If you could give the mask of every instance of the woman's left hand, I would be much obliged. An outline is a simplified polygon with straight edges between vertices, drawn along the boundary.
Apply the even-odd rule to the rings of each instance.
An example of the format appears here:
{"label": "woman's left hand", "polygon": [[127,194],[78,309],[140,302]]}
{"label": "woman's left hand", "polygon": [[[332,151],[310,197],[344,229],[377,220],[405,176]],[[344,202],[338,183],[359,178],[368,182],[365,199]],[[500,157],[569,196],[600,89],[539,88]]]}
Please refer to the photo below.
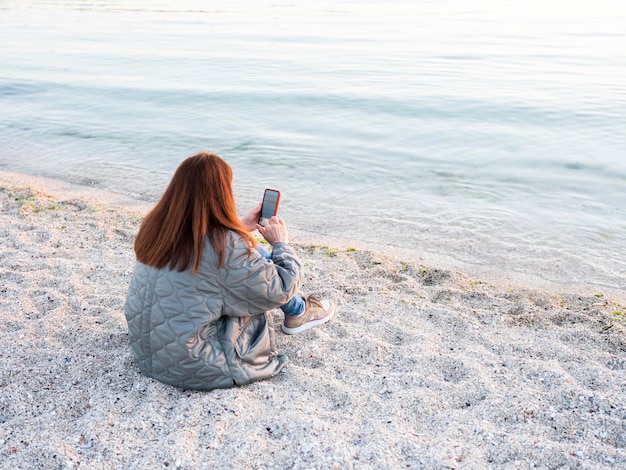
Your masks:
{"label": "woman's left hand", "polygon": [[251,233],[252,232],[257,229],[257,223],[259,219],[261,212],[262,203],[258,203],[258,205],[247,214],[240,219],[243,223],[248,229]]}

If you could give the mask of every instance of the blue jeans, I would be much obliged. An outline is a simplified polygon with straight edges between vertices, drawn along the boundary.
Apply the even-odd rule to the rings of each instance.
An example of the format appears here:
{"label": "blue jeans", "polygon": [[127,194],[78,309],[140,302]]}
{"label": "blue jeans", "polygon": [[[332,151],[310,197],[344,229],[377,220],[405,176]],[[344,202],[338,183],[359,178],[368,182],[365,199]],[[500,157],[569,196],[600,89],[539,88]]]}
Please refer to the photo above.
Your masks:
{"label": "blue jeans", "polygon": [[[294,316],[303,313],[305,309],[305,302],[301,295],[296,293],[288,302],[280,307],[285,314]],[[271,252],[261,245],[257,245],[257,250],[263,257],[267,259],[271,259]]]}

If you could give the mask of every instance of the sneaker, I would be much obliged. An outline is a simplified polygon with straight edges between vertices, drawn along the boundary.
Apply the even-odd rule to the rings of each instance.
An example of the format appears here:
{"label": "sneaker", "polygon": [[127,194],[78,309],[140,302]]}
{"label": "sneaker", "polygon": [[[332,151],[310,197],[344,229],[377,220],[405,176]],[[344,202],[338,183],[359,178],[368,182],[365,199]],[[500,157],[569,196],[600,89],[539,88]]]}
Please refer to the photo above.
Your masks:
{"label": "sneaker", "polygon": [[305,310],[302,314],[295,316],[289,315],[285,315],[285,319],[282,328],[283,332],[287,334],[297,334],[312,328],[323,324],[327,322],[333,317],[335,310],[335,304],[331,300],[323,299],[318,294],[312,294],[307,297]]}

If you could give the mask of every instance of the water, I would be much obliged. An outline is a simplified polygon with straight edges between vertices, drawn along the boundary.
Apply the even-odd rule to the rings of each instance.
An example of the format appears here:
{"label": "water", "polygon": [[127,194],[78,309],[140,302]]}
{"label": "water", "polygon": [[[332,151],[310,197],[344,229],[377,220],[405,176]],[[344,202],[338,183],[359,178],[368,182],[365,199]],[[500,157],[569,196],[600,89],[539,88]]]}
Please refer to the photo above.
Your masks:
{"label": "water", "polygon": [[582,284],[593,290],[622,290],[626,283],[626,46],[626,8],[617,0],[503,2],[493,0],[289,2],[238,1],[44,0],[0,0],[0,167],[95,186],[151,202],[158,198],[179,161],[201,149],[214,150],[235,168],[235,189],[241,211],[256,203],[266,186],[283,190],[281,213],[299,236],[350,245],[374,245],[417,262],[429,262],[483,276],[567,289]]}

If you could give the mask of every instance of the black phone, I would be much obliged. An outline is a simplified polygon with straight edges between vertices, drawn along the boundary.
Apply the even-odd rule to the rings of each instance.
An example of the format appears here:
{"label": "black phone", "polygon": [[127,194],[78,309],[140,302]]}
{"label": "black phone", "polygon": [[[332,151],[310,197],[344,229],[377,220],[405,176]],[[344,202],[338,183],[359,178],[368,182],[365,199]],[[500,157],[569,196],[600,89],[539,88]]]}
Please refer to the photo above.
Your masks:
{"label": "black phone", "polygon": [[259,225],[263,226],[265,220],[277,215],[280,198],[281,194],[278,190],[267,188],[265,191],[262,204],[261,212],[259,220]]}

